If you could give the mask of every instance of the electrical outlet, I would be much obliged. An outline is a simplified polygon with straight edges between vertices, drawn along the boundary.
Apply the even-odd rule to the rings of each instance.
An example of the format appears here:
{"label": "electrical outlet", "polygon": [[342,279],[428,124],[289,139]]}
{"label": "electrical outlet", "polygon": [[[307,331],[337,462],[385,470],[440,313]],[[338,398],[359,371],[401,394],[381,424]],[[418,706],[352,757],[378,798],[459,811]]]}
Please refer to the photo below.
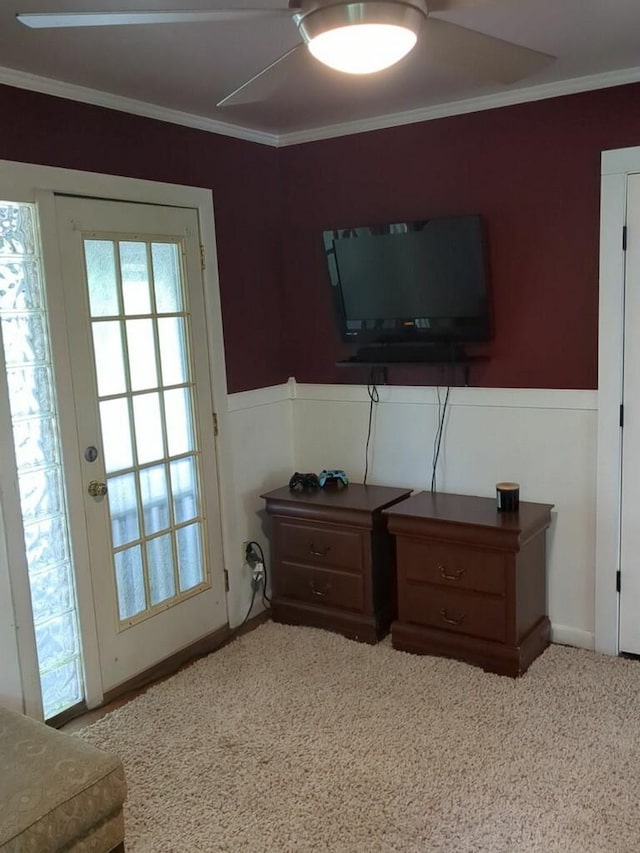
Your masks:
{"label": "electrical outlet", "polygon": [[252,576],[251,581],[252,589],[259,589],[262,584],[264,584],[265,577],[263,564],[259,562],[252,570]]}
{"label": "electrical outlet", "polygon": [[245,544],[245,556],[244,554],[245,563],[249,565],[253,570],[258,566],[263,566],[263,563],[260,548],[249,542]]}

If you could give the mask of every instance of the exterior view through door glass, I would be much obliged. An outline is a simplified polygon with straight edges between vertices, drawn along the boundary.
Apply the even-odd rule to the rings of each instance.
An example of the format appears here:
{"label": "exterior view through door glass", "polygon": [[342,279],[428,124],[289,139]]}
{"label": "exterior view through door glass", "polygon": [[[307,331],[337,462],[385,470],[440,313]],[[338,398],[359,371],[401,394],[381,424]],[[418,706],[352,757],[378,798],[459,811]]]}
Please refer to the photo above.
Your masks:
{"label": "exterior view through door glass", "polygon": [[210,382],[196,212],[188,210],[75,199],[57,199],[65,298],[68,307],[74,391],[85,494],[85,505],[103,684],[105,691],[223,625],[226,621]]}

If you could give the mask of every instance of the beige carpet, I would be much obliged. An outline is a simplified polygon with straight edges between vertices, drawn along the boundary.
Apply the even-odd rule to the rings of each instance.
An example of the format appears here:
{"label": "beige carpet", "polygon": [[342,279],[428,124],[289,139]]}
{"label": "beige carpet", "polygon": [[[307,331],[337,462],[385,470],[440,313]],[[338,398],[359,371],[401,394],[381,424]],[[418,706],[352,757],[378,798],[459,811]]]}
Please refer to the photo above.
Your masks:
{"label": "beige carpet", "polygon": [[372,648],[314,629],[285,627],[269,623],[166,681],[81,732],[81,736],[123,758],[130,794],[126,811],[126,848],[129,853],[182,853],[292,851],[439,853],[516,853],[534,851],[573,853],[639,853],[640,841],[640,664],[553,645],[519,681],[491,675],[465,664],[395,652],[387,641]]}

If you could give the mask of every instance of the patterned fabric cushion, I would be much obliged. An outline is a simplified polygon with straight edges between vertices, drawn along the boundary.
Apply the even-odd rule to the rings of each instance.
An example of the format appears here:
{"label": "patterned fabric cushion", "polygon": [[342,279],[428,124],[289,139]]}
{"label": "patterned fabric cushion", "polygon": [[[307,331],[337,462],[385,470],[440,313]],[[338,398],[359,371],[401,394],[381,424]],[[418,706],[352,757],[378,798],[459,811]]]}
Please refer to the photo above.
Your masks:
{"label": "patterned fabric cushion", "polygon": [[[70,847],[79,839],[89,835],[92,830],[120,813],[126,792],[124,771],[120,760],[74,737],[55,730],[29,718],[0,707],[0,853],[54,853]],[[119,842],[121,838],[101,849],[106,851]]]}
{"label": "patterned fabric cushion", "polygon": [[124,835],[124,820],[122,810],[116,815],[111,817],[94,829],[87,835],[82,837],[65,849],[64,853],[103,853],[114,850],[123,839]]}

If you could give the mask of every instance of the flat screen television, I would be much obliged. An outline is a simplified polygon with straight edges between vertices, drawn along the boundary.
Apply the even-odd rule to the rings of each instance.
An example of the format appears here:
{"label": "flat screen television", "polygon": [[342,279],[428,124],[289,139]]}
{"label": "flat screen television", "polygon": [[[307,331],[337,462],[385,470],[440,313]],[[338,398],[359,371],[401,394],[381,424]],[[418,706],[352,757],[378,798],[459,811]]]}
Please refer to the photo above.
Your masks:
{"label": "flat screen television", "polygon": [[454,217],[426,219],[421,221],[330,230],[324,231],[324,245],[336,315],[342,340],[363,344],[452,344],[484,341],[491,338],[486,247],[483,223],[479,214]]}

